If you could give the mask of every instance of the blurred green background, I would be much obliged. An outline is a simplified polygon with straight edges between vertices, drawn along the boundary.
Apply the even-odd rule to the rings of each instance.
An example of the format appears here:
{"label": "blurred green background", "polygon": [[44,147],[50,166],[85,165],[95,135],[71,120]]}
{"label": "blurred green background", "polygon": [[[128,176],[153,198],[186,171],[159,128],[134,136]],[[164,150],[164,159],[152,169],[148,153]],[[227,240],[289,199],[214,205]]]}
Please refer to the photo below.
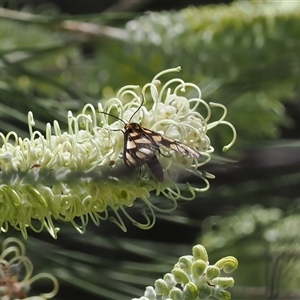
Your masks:
{"label": "blurred green background", "polygon": [[[300,191],[300,1],[237,1],[225,4],[206,1],[178,1],[161,3],[157,1],[120,1],[108,1],[86,1],[76,1],[71,5],[38,1],[1,1],[0,14],[0,124],[3,135],[14,129],[22,138],[28,136],[27,111],[32,111],[36,121],[36,129],[44,132],[46,123],[56,120],[66,129],[68,109],[76,113],[87,103],[95,104],[112,96],[124,84],[146,84],[156,74],[164,69],[181,66],[182,70],[178,75],[187,82],[193,82],[201,88],[204,100],[222,103],[228,108],[228,120],[236,127],[238,134],[237,144],[227,153],[221,153],[222,147],[230,141],[231,131],[225,127],[212,130],[210,137],[217,154],[205,170],[216,175],[208,192],[201,194],[192,202],[179,202],[178,209],[170,215],[158,213],[155,227],[148,231],[141,231],[127,221],[128,233],[122,233],[113,223],[105,222],[98,227],[91,223],[86,233],[81,235],[69,224],[58,224],[61,228],[57,240],[53,240],[48,233],[31,234],[26,242],[28,256],[33,260],[35,272],[48,271],[60,280],[60,291],[55,299],[127,299],[142,296],[145,286],[150,285],[170,269],[180,255],[189,254],[193,244],[201,243],[207,248],[211,263],[226,255],[236,255],[240,264],[238,270],[233,273],[236,283],[231,290],[233,299],[299,299],[300,217],[299,213]],[[48,287],[41,284],[33,287],[33,294],[45,291]],[[141,208],[138,202],[129,212],[134,216],[140,214]],[[19,232],[10,231],[1,235],[2,240],[9,236],[20,236]],[[153,203],[164,203],[164,197],[151,197]]]}

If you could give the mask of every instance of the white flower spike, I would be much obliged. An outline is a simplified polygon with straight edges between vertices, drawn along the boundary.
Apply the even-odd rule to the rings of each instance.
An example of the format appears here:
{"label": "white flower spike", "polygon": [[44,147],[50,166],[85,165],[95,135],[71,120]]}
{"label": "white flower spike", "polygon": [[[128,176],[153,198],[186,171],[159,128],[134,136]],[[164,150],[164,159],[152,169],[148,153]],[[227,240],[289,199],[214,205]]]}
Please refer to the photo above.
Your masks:
{"label": "white flower spike", "polygon": [[[208,190],[210,174],[204,174],[199,169],[211,159],[211,154],[214,150],[207,135],[209,130],[221,124],[229,125],[233,132],[232,142],[223,149],[227,150],[234,142],[237,136],[234,127],[224,120],[227,112],[222,104],[207,104],[201,97],[201,90],[193,83],[186,83],[181,79],[175,78],[162,85],[158,79],[165,73],[180,71],[180,67],[163,71],[155,76],[152,81],[141,88],[132,85],[121,88],[115,97],[106,101],[104,105],[99,103],[97,110],[91,104],[87,104],[78,116],[68,113],[68,131],[63,133],[57,121],[53,122],[53,129],[48,122],[45,136],[38,131],[33,131],[34,121],[32,112],[28,112],[29,138],[20,139],[15,132],[9,132],[5,137],[1,132],[2,145],[0,152],[1,175],[0,192],[1,209],[0,226],[2,231],[7,231],[10,226],[20,231],[26,239],[28,227],[38,233],[45,227],[55,239],[59,229],[54,226],[53,220],[61,220],[72,223],[79,232],[83,233],[90,217],[96,225],[108,218],[125,231],[127,231],[119,212],[123,213],[134,225],[144,229],[150,229],[155,223],[155,210],[162,210],[149,202],[150,192],[163,195],[172,200],[173,208],[164,211],[169,212],[175,209],[177,199],[195,199],[195,193]],[[142,199],[148,208],[149,216],[143,211],[146,221],[144,225],[132,219],[124,208],[132,206],[137,198]],[[153,141],[139,136],[133,139],[134,144],[124,141],[124,121],[127,125],[135,123],[147,133],[153,136]],[[190,197],[181,194],[182,184],[177,184],[192,175],[197,176],[204,181],[204,188],[194,187],[187,183],[184,190],[190,192]],[[209,123],[212,106],[222,108],[224,112],[220,120]],[[124,164],[124,154],[135,155],[126,157],[130,160],[140,158],[142,162],[129,169]],[[194,90],[197,95],[189,99],[185,97],[186,90]],[[129,148],[137,143],[145,143],[139,149],[139,153]],[[112,211],[116,215],[108,217]],[[155,176],[159,170],[161,176]]]}

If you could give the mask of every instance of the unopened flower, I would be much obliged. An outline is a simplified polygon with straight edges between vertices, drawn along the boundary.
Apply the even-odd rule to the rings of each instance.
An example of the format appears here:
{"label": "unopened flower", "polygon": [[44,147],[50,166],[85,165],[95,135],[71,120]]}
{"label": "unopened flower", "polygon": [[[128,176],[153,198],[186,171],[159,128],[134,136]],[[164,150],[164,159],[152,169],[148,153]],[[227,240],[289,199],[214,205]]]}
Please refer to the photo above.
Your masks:
{"label": "unopened flower", "polygon": [[168,300],[183,299],[191,300],[200,299],[217,299],[222,300],[231,299],[230,293],[226,289],[233,286],[235,280],[231,277],[221,276],[221,272],[230,273],[238,267],[238,262],[236,258],[231,256],[225,257],[220,260],[213,265],[209,265],[208,256],[206,250],[202,245],[197,245],[193,247],[193,255],[182,256],[174,266],[171,272],[166,274],[163,278],[156,280],[154,287],[149,286],[142,297],[133,299],[134,300],[151,300],[170,299]]}
{"label": "unopened flower", "polygon": [[[181,79],[175,78],[162,85],[157,78],[165,73],[181,70],[177,68],[159,73],[153,80],[142,88],[135,86],[124,86],[117,94],[115,98],[110,99],[96,108],[88,103],[79,115],[75,116],[69,111],[68,116],[68,132],[62,132],[57,121],[53,122],[53,128],[48,122],[45,136],[38,131],[34,131],[34,119],[31,111],[28,116],[30,138],[21,139],[14,131],[5,136],[0,133],[3,144],[0,150],[1,177],[0,194],[1,208],[0,225],[2,231],[7,231],[10,225],[21,231],[25,238],[29,227],[38,233],[45,227],[54,238],[59,229],[54,226],[53,220],[59,219],[73,224],[78,231],[83,233],[90,217],[96,225],[108,218],[119,226],[122,230],[127,231],[119,212],[122,212],[134,225],[144,229],[151,228],[154,224],[156,207],[148,200],[151,192],[164,195],[174,203],[173,208],[164,211],[170,211],[176,208],[176,200],[181,199],[194,199],[196,192],[206,191],[209,187],[209,178],[214,176],[202,172],[200,167],[209,161],[214,150],[210,143],[208,131],[220,124],[227,124],[233,130],[233,141],[223,149],[228,149],[235,141],[236,135],[234,127],[224,120],[226,116],[226,109],[222,104],[207,103],[201,99],[201,90],[193,83],[186,83]],[[137,123],[145,128],[173,139],[200,153],[199,158],[192,158],[163,147],[156,153],[160,165],[164,172],[164,180],[160,181],[153,177],[145,163],[135,170],[127,169],[124,165],[122,153],[124,148],[124,126],[128,121]],[[137,198],[143,199],[151,216],[143,213],[146,220],[144,224],[138,222],[131,218],[126,209],[131,206]],[[186,182],[184,186],[177,181],[184,181],[191,175],[197,176],[203,180],[204,188],[195,187]],[[211,107],[217,107],[223,109],[223,115],[219,120],[210,123]],[[196,91],[196,96],[189,98],[184,95],[189,91]],[[111,216],[107,209],[113,212],[116,216]],[[185,196],[180,192],[185,189]],[[191,193],[187,197],[186,192]]]}
{"label": "unopened flower", "polygon": [[[7,238],[2,244],[2,252],[0,255],[0,299],[6,300],[23,299],[28,300],[32,299],[37,300],[44,300],[53,298],[58,293],[58,282],[55,277],[48,273],[41,273],[32,277],[33,266],[31,260],[25,256],[25,248],[23,243],[19,240],[15,238]],[[42,295],[29,297],[27,295],[32,285],[36,280],[47,279],[53,281],[53,289],[51,292],[40,294]]]}

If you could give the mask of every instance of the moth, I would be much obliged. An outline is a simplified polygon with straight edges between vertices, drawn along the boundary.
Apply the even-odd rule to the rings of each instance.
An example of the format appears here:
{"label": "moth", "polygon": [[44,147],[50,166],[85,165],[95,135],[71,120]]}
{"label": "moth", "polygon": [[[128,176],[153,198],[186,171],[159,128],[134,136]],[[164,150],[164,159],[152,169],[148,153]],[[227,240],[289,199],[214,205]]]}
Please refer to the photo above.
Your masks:
{"label": "moth", "polygon": [[[128,123],[117,117],[111,115],[113,117],[123,122],[124,126],[123,130],[124,137],[123,160],[126,167],[134,169],[146,164],[155,178],[159,181],[163,181],[164,179],[163,169],[156,155],[157,150],[160,154],[160,146],[164,146],[185,156],[188,156],[192,158],[198,158],[202,155],[193,149],[175,140],[151,130],[143,127],[137,123],[131,122],[133,117],[143,104],[143,102],[131,117]],[[109,114],[104,112],[102,113],[110,115]]]}

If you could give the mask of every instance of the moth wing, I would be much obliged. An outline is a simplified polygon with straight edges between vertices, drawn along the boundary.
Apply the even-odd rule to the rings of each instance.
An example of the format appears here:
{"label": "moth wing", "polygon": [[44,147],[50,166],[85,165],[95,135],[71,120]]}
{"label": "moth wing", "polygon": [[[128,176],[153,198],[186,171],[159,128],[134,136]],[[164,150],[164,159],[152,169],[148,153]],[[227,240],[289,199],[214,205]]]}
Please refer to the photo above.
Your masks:
{"label": "moth wing", "polygon": [[161,140],[160,144],[168,148],[181,154],[185,156],[188,156],[193,158],[197,158],[201,157],[201,154],[195,150],[188,146],[181,143],[176,140],[175,140],[163,135],[161,135]]}
{"label": "moth wing", "polygon": [[138,131],[130,132],[125,131],[124,136],[124,145],[123,156],[124,164],[128,167],[136,168],[151,160],[157,150],[160,146],[152,139],[152,134],[158,134],[150,130],[140,127]]}

